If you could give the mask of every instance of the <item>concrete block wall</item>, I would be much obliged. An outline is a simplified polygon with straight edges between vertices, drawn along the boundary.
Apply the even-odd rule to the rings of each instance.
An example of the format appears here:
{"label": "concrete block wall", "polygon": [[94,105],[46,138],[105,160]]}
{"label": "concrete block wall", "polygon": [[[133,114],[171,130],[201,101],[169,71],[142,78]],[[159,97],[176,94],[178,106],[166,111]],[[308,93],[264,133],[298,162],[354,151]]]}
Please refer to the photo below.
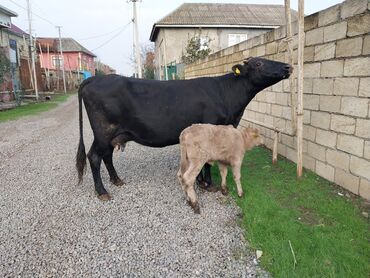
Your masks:
{"label": "concrete block wall", "polygon": [[[349,0],[342,3],[306,17],[305,18],[305,52],[304,75],[304,140],[303,144],[304,158],[304,167],[364,198],[370,199],[370,5],[369,0]],[[251,56],[258,56],[278,61],[288,62],[287,46],[285,40],[286,30],[284,26],[277,29],[215,53],[204,59],[186,67],[185,72],[186,79],[204,76],[216,76],[230,72],[232,66]],[[291,130],[291,112],[289,86],[289,81],[285,80],[260,92],[248,106],[241,121],[241,126],[256,126],[265,138],[266,145],[271,148],[273,141],[273,131],[265,126],[273,126],[286,131]],[[278,152],[296,163],[296,137],[288,134],[281,133],[278,146]],[[293,63],[297,63],[297,23],[293,23]]]}

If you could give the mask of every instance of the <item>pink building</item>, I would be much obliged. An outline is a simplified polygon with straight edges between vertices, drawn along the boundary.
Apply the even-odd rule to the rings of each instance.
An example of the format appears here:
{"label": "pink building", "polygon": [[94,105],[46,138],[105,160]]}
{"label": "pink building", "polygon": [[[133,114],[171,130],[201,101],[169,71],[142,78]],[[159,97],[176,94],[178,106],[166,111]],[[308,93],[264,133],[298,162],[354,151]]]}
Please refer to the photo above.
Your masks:
{"label": "pink building", "polygon": [[83,74],[85,78],[95,74],[95,70],[94,59],[97,56],[84,47],[75,40],[71,38],[62,38],[63,57],[61,57],[59,49],[59,38],[38,38],[38,48],[41,68],[45,70],[54,71],[61,70],[63,65],[66,72],[75,75]]}

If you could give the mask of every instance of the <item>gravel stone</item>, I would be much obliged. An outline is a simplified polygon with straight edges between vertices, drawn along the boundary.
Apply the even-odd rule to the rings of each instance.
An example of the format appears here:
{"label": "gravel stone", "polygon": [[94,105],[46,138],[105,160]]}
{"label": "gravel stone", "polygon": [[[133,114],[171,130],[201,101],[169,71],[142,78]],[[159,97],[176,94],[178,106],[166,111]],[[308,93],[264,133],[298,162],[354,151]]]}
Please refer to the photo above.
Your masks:
{"label": "gravel stone", "polygon": [[[0,124],[0,277],[221,277],[270,277],[256,263],[255,255],[243,238],[243,233],[236,222],[240,211],[230,197],[225,197],[220,193],[210,193],[197,190],[201,209],[201,215],[195,214],[187,204],[176,176],[179,164],[179,145],[163,148],[148,148],[129,141],[124,153],[118,152],[114,154],[114,164],[119,175],[126,183],[122,188],[110,184],[108,174],[102,163],[102,177],[106,188],[113,196],[113,201],[103,202],[96,197],[89,165],[82,184],[77,186],[77,174],[74,166],[78,140],[78,114],[77,97],[73,96],[53,110],[42,114]],[[92,133],[85,114],[84,119],[84,138],[87,151],[92,141]]]}

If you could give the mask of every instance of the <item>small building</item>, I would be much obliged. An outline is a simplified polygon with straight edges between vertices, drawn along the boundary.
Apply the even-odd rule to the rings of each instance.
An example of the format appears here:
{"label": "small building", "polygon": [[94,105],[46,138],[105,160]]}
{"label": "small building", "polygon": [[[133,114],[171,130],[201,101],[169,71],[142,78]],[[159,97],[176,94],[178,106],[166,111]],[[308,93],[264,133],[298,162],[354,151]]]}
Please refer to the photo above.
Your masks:
{"label": "small building", "polygon": [[115,74],[116,72],[116,70],[109,66],[110,65],[105,64],[100,61],[95,61],[95,75],[103,74],[104,75],[111,74]]}
{"label": "small building", "polygon": [[16,17],[17,14],[0,5],[0,51],[10,63],[10,67],[8,71],[5,75],[3,81],[0,85],[0,101],[7,101],[15,99],[15,93],[28,88],[31,86],[27,80],[30,80],[30,74],[27,65],[29,54],[26,38],[28,34],[16,26],[11,21],[11,17]]}
{"label": "small building", "polygon": [[[176,69],[181,62],[181,58],[189,41],[192,37],[199,37],[201,44],[208,45],[212,53],[256,36],[285,24],[285,5],[230,4],[200,3],[184,3],[177,9],[154,24],[150,36],[150,40],[155,43],[155,58],[156,78],[163,80],[167,75],[170,80],[174,74],[168,74],[169,71],[176,73]],[[297,17],[297,13],[292,10],[292,20],[294,21]],[[168,71],[165,75],[165,67]]]}
{"label": "small building", "polygon": [[62,77],[62,70],[64,66],[68,90],[75,87],[83,80],[95,74],[95,66],[94,59],[97,56],[72,38],[62,38],[61,41],[62,42],[63,58],[60,54],[60,47],[59,38],[37,38],[38,49],[39,53],[41,67],[46,79],[46,83],[49,89],[61,89],[62,84],[60,80]]}

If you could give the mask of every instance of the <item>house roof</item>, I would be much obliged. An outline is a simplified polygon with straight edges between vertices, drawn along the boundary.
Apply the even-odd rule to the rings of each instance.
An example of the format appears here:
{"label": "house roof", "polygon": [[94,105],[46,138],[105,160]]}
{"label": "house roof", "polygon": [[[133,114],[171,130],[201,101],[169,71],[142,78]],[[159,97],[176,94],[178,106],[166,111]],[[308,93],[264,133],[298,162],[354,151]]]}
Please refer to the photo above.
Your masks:
{"label": "house roof", "polygon": [[29,36],[29,34],[24,31],[15,25],[16,24],[11,23],[10,29],[9,27],[6,31],[14,34],[20,37],[23,37],[23,35],[25,36]]}
{"label": "house roof", "polygon": [[2,13],[10,17],[17,17],[18,15],[18,14],[1,5],[0,6],[0,13]]}
{"label": "house roof", "polygon": [[[96,55],[83,46],[75,40],[72,38],[61,38],[62,44],[63,52],[82,52],[89,55],[93,57],[96,57]],[[45,46],[48,44],[56,51],[60,51],[59,48],[59,38],[38,38],[38,41],[42,44],[40,45]]]}
{"label": "house roof", "polygon": [[[169,28],[194,27],[216,27],[231,28],[235,27],[242,28],[274,28],[285,24],[285,9],[284,5],[269,5],[247,4],[227,4],[205,3],[184,3],[175,10],[154,24],[152,30],[150,37],[150,41],[155,41],[159,29],[165,27]],[[292,9],[292,20],[294,21],[297,17],[297,12]]]}

